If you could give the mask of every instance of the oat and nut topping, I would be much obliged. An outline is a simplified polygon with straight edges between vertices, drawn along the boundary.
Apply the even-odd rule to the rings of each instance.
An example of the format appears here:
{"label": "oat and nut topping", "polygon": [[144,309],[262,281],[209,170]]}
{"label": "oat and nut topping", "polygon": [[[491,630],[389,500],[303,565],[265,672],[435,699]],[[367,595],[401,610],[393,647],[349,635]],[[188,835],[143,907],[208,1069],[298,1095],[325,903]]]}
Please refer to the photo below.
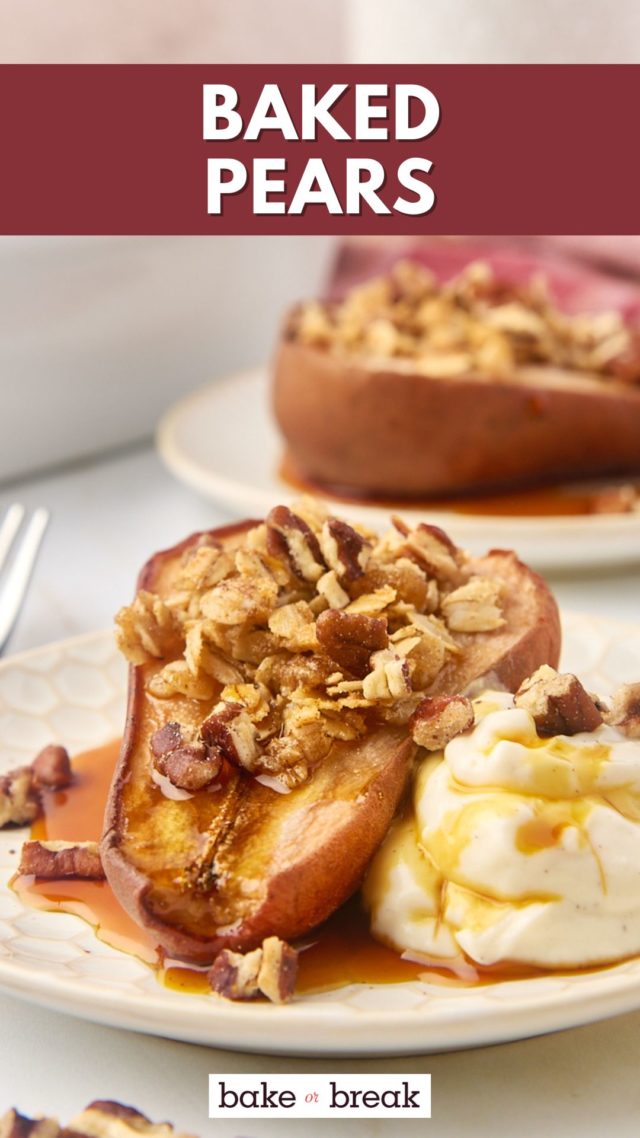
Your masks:
{"label": "oat and nut topping", "polygon": [[197,729],[168,719],[150,740],[155,775],[166,779],[185,794],[220,785],[232,767],[239,768],[285,792],[304,780],[336,740],[355,740],[379,723],[406,724],[448,661],[460,653],[469,635],[488,634],[503,627],[500,581],[473,575],[467,558],[438,527],[422,524],[412,528],[398,517],[383,537],[329,515],[319,503],[305,498],[292,508],[280,506],[225,548],[207,540],[186,552],[173,592],[161,599],[145,592],[117,616],[119,646],[131,662],[148,664],[147,692],[158,700],[179,696],[195,701]]}
{"label": "oat and nut topping", "polygon": [[509,376],[520,367],[543,364],[633,384],[640,383],[640,330],[629,326],[618,312],[566,315],[557,309],[550,298],[543,278],[535,277],[523,284],[510,284],[495,278],[489,266],[481,261],[468,266],[459,276],[441,285],[431,273],[414,262],[399,262],[388,275],[354,288],[340,303],[307,303],[294,314],[289,334],[298,341],[336,353],[410,361],[417,371],[436,377],[454,377],[470,373]]}

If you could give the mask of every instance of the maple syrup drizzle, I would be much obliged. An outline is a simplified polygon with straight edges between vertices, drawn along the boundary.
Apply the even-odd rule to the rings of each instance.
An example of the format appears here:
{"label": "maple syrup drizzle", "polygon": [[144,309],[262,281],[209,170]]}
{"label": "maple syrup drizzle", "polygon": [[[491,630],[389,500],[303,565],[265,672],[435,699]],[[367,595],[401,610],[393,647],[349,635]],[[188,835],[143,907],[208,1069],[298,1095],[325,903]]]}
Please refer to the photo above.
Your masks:
{"label": "maple syrup drizzle", "polygon": [[[22,901],[34,908],[71,913],[81,917],[93,926],[99,939],[110,946],[137,956],[146,963],[157,967],[159,956],[155,943],[123,910],[107,882],[70,879],[51,881],[17,876],[12,883],[14,889]],[[99,748],[79,754],[73,760],[74,781],[69,788],[61,791],[45,791],[42,796],[43,810],[30,831],[33,840],[98,841],[102,835],[104,812],[109,788],[121,745],[117,740]]]}
{"label": "maple syrup drizzle", "polygon": [[[587,516],[596,513],[596,505],[604,487],[595,488],[561,484],[496,493],[442,498],[384,498],[320,482],[301,472],[290,455],[285,455],[278,468],[277,475],[298,492],[314,495],[319,494],[347,504],[369,505],[399,511],[407,509],[436,510],[476,516],[532,517]],[[631,485],[640,493],[640,483],[624,479],[624,485]],[[622,485],[614,482],[612,486]]]}
{"label": "maple syrup drizzle", "polygon": [[[152,937],[136,924],[121,907],[107,882],[68,879],[59,881],[39,880],[17,876],[12,885],[22,901],[32,907],[77,915],[93,926],[99,939],[111,946],[134,955],[155,969],[160,980],[169,988],[194,993],[209,992],[205,970],[172,964],[165,967],[162,951]],[[353,901],[345,906],[314,934],[310,946],[301,953],[297,992],[321,991],[359,981],[365,983],[393,983],[414,979],[424,972],[424,966],[403,961],[397,954],[374,941],[368,932],[365,917]],[[73,760],[74,782],[68,790],[44,792],[42,816],[32,826],[31,837],[35,840],[100,840],[107,796],[120,748],[119,740],[104,746],[75,756]]]}
{"label": "maple syrup drizzle", "polygon": [[[509,979],[522,979],[547,974],[542,969],[510,964],[468,967],[463,978],[435,962],[428,965],[402,959],[397,953],[375,941],[369,933],[366,917],[357,900],[353,898],[305,940],[299,959],[297,994],[327,991],[353,983],[376,984],[398,983],[428,977],[429,981],[449,985],[477,986]],[[131,919],[121,907],[107,882],[76,880],[45,881],[17,875],[11,884],[23,903],[38,909],[66,912],[81,917],[93,927],[98,938],[106,944],[137,957],[155,970],[161,983],[174,990],[195,994],[210,991],[205,970],[165,962],[163,952],[154,939]],[[31,835],[34,840],[100,840],[108,791],[121,744],[115,741],[101,747],[78,755],[73,759],[74,781],[68,790],[44,792],[42,816],[33,824]]]}

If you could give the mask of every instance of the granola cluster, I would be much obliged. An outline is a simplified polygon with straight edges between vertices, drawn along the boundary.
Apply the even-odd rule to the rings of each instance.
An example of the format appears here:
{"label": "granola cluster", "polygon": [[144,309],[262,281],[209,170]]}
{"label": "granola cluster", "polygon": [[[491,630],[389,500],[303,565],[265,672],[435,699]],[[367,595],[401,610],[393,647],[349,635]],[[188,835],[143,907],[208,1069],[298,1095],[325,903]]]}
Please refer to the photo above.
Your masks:
{"label": "granola cluster", "polygon": [[130,662],[147,664],[147,692],[160,701],[178,696],[198,701],[197,729],[169,719],[150,740],[155,773],[186,793],[217,785],[225,776],[226,764],[239,767],[282,791],[304,781],[335,740],[356,740],[377,723],[407,724],[429,688],[469,635],[491,632],[504,626],[500,581],[471,574],[467,558],[438,527],[421,524],[411,529],[400,518],[393,519],[393,530],[382,537],[329,515],[316,501],[305,499],[292,508],[277,506],[263,523],[244,531],[233,545],[206,536],[188,550],[172,591],[162,598],[143,592],[117,618],[119,644]]}
{"label": "granola cluster", "polygon": [[413,262],[399,262],[387,277],[378,278],[353,289],[341,303],[325,304],[313,302],[301,307],[293,317],[290,333],[296,340],[334,352],[410,361],[413,370],[436,377],[453,377],[471,373],[489,374],[494,377],[510,376],[523,366],[547,365],[635,384],[640,383],[640,331],[629,326],[618,312],[567,316],[552,304],[543,277],[534,277],[525,284],[510,284],[495,278],[489,266],[482,262],[472,263],[460,275],[443,285],[431,273]]}

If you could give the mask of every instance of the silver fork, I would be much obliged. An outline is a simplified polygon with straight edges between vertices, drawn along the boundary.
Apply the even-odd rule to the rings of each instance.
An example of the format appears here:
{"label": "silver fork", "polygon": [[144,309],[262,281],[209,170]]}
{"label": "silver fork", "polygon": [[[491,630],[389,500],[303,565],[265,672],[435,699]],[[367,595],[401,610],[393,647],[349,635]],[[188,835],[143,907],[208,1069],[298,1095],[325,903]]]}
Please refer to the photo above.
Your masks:
{"label": "silver fork", "polygon": [[13,551],[13,558],[7,570],[0,579],[0,653],[4,650],[15,624],[23,603],[50,515],[46,509],[38,508],[34,511],[23,533],[19,535],[26,513],[25,507],[16,503],[8,508],[0,527],[0,574],[4,570]]}

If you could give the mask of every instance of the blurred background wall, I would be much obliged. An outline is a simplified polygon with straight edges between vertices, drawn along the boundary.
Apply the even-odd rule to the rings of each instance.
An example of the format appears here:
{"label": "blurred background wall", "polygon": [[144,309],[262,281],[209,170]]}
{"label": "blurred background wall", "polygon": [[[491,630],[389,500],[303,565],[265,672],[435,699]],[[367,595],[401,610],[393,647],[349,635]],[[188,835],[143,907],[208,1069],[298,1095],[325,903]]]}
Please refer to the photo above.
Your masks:
{"label": "blurred background wall", "polygon": [[342,60],[344,52],[345,0],[147,0],[0,0],[0,62],[185,62],[326,62]]}
{"label": "blurred background wall", "polygon": [[323,237],[128,237],[0,237],[0,481],[75,458],[84,457],[150,437],[162,412],[180,397],[208,381],[265,362],[271,353],[284,310],[303,295],[314,295],[325,287],[334,243]]}
{"label": "blurred background wall", "polygon": [[0,62],[340,62],[567,62],[635,62],[640,60],[640,5],[637,0],[137,0],[135,0],[0,0]]}
{"label": "blurred background wall", "polygon": [[348,55],[354,62],[443,63],[618,63],[640,61],[640,5],[637,0],[393,0],[350,0],[346,5],[346,38]]}

